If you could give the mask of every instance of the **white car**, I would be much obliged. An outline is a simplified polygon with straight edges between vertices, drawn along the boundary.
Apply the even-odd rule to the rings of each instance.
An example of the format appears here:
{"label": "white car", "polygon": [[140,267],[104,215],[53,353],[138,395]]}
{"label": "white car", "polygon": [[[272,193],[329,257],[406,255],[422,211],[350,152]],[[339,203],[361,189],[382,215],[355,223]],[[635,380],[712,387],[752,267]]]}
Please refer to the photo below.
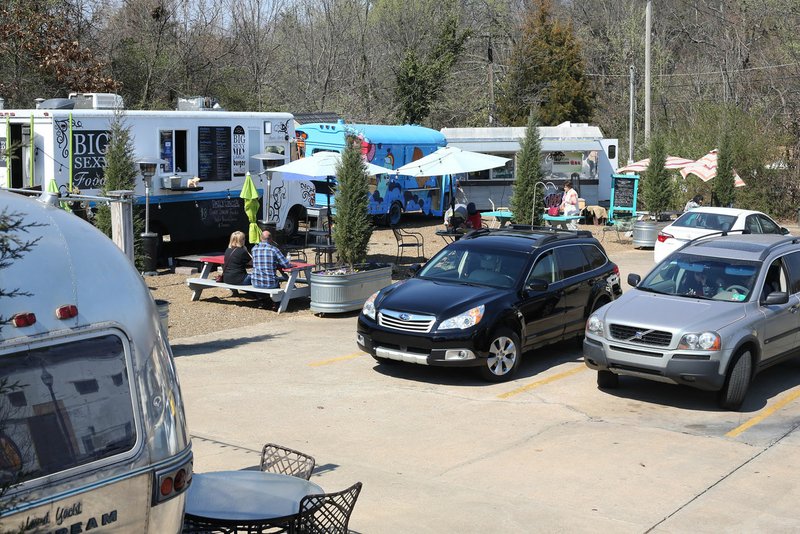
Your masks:
{"label": "white car", "polygon": [[756,211],[732,208],[710,207],[699,207],[686,212],[659,232],[654,248],[654,261],[658,263],[689,241],[698,237],[716,232],[739,231],[745,231],[752,234],[789,234],[788,230],[763,213]]}

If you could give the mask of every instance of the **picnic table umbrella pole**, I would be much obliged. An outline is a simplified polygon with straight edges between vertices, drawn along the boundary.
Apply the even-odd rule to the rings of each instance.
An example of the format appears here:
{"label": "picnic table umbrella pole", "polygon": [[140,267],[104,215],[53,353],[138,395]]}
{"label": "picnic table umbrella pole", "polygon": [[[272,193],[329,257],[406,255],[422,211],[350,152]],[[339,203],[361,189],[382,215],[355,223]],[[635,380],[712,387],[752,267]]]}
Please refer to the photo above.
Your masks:
{"label": "picnic table umbrella pole", "polygon": [[326,176],[327,185],[328,185],[326,193],[327,205],[327,221],[328,225],[327,232],[327,244],[331,246],[332,240],[332,227],[331,188],[333,184],[332,176]]}

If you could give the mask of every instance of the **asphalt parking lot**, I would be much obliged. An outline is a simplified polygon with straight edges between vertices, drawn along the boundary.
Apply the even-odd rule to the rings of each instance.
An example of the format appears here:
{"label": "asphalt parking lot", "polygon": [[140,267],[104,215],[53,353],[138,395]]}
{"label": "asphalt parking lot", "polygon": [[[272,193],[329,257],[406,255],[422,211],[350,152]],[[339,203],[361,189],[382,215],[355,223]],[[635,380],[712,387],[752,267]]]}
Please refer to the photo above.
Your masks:
{"label": "asphalt parking lot", "polygon": [[[356,314],[284,320],[172,341],[198,472],[258,466],[262,444],[273,441],[309,453],[318,461],[313,481],[332,492],[362,480],[364,487],[351,520],[351,530],[364,533],[429,532],[688,532],[751,531],[794,532],[800,530],[800,431],[800,361],[791,361],[767,370],[755,379],[741,412],[721,411],[712,393],[625,377],[613,393],[597,390],[594,372],[585,367],[577,343],[567,342],[527,354],[515,380],[502,384],[486,384],[470,369],[440,369],[407,364],[379,365],[356,348],[355,335]],[[652,264],[652,251],[630,251],[611,258],[620,265],[624,289],[628,271],[644,274]]]}

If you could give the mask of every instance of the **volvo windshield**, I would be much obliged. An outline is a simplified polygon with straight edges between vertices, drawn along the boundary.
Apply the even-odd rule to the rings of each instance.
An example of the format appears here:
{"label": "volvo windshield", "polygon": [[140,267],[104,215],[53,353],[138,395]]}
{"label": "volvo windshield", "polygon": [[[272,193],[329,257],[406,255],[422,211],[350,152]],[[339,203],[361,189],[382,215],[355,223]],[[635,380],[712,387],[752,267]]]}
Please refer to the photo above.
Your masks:
{"label": "volvo windshield", "polygon": [[713,258],[688,254],[676,253],[660,264],[636,287],[640,290],[663,294],[736,302],[748,301],[752,293],[760,264],[755,262]]}

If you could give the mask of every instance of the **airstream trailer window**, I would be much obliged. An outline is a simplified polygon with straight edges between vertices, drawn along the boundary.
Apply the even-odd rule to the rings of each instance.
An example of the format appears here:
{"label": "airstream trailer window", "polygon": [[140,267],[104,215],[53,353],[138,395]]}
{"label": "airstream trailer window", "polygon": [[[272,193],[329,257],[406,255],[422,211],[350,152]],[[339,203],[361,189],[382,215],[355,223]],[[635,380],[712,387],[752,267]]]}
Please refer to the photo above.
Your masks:
{"label": "airstream trailer window", "polygon": [[199,126],[198,131],[198,176],[202,181],[215,180],[232,180],[232,136],[231,127],[225,126]]}
{"label": "airstream trailer window", "polygon": [[98,337],[5,354],[0,359],[0,486],[38,478],[118,454],[131,449],[137,440],[131,392],[123,342],[117,335],[105,335]]}

